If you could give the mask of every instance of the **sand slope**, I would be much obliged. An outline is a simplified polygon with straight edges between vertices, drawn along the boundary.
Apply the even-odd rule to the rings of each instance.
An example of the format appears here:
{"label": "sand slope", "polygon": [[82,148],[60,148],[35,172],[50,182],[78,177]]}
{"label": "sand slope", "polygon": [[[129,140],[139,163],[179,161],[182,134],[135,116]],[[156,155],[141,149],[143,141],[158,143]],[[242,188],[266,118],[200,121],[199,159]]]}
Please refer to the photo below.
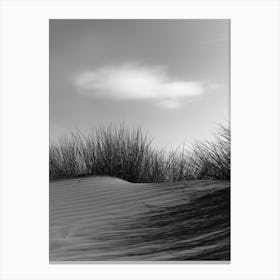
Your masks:
{"label": "sand slope", "polygon": [[[187,202],[194,193],[225,188],[229,183],[216,181],[216,182],[205,180],[181,183],[149,184],[133,184],[116,178],[106,177],[85,177],[79,178],[51,181],[49,191],[50,220],[49,221],[50,231],[49,235],[50,239],[50,261],[147,261],[170,260],[172,256],[169,252],[162,250],[142,254],[138,252],[151,243],[145,245],[138,242],[123,247],[119,239],[113,239],[116,235],[125,237],[130,233],[122,230],[124,224],[130,221],[135,221],[135,218],[150,209],[180,205]],[[182,253],[186,254],[191,254],[193,249],[189,249]],[[204,249],[210,248],[212,244],[208,244]]]}

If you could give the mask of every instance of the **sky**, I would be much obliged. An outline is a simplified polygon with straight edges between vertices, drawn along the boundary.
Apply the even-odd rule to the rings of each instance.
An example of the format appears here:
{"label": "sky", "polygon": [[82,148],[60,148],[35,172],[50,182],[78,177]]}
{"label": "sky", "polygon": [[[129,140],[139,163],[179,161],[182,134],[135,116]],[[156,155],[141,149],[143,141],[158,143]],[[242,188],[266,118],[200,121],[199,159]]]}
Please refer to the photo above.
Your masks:
{"label": "sky", "polygon": [[221,19],[169,20],[97,20],[50,20],[49,43],[49,93],[50,142],[57,141],[60,137],[73,131],[79,131],[86,134],[97,126],[123,123],[129,127],[141,127],[142,131],[152,136],[157,147],[169,147],[173,149],[182,144],[193,143],[198,140],[209,139],[219,124],[227,124],[230,120],[230,21]]}

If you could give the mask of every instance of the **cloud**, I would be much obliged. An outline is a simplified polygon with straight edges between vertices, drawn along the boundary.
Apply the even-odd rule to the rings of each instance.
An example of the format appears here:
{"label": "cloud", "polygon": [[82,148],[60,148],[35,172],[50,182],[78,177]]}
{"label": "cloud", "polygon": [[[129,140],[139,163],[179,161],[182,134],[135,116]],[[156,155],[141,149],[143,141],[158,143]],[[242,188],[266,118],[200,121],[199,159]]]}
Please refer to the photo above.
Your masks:
{"label": "cloud", "polygon": [[214,90],[222,88],[222,85],[218,83],[211,83],[208,85],[209,89]]}
{"label": "cloud", "polygon": [[193,81],[184,81],[169,77],[166,71],[166,68],[158,66],[150,66],[135,64],[125,64],[118,66],[107,66],[90,71],[86,71],[80,74],[75,77],[75,83],[80,93],[93,98],[111,99],[118,100],[151,100],[160,107],[168,109],[174,109],[179,107],[186,102],[187,102],[188,98],[200,95],[204,93],[204,89],[201,83]]}

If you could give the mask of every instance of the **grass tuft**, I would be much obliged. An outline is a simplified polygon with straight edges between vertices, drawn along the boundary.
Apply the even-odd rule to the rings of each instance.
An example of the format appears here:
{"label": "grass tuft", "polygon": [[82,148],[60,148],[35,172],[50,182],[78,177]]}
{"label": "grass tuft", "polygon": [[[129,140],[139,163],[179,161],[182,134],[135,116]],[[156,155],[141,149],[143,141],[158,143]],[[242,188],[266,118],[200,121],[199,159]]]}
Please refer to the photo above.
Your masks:
{"label": "grass tuft", "polygon": [[180,181],[190,179],[207,179],[230,180],[230,129],[220,126],[216,136],[215,141],[210,142],[208,141],[196,143],[191,150],[187,154],[185,150],[172,152],[168,154],[163,150],[157,150],[152,147],[152,138],[142,132],[140,128],[134,129],[130,129],[122,125],[117,126],[111,125],[107,127],[102,126],[95,129],[90,135],[84,135],[80,133],[72,133],[68,136],[64,136],[57,144],[51,143],[49,149],[49,169],[50,179],[76,176],[97,175],[114,176],[135,183],[166,182]]}
{"label": "grass tuft", "polygon": [[215,139],[212,141],[199,142],[194,145],[191,154],[188,159],[188,174],[195,179],[211,179],[226,180],[230,180],[231,149],[231,138],[230,129],[220,125],[215,135]]}

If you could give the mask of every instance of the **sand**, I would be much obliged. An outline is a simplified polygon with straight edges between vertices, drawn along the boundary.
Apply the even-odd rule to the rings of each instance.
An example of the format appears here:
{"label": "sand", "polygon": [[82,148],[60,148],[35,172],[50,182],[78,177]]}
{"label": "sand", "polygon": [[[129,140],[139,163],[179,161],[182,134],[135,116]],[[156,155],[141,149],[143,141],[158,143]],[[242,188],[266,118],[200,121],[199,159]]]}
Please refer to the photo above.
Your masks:
{"label": "sand", "polygon": [[119,246],[119,244],[115,244],[113,239],[114,234],[123,234],[125,238],[126,233],[121,231],[122,224],[134,220],[136,216],[148,210],[157,207],[175,206],[187,202],[191,194],[206,190],[212,190],[221,188],[230,183],[204,180],[178,183],[150,184],[138,184],[130,183],[120,179],[109,177],[83,177],[79,178],[50,181],[49,194],[50,217],[49,222],[50,254],[49,256],[50,262],[71,261],[79,262],[88,261],[147,261],[170,260],[170,254],[166,251],[146,254],[134,254],[131,252],[137,252],[139,246],[143,246],[143,244],[135,244],[128,246]]}

